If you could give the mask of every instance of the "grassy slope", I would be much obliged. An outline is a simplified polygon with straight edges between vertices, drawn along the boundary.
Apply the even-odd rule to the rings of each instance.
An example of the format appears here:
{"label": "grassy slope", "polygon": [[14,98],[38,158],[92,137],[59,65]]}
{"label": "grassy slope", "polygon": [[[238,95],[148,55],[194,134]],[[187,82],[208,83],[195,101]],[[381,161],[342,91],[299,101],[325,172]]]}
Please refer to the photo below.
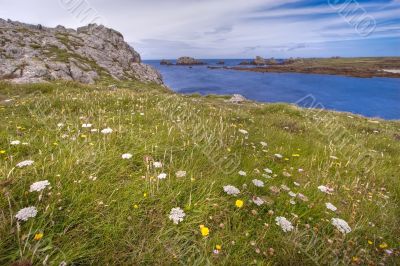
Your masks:
{"label": "grassy slope", "polygon": [[[395,263],[398,257],[400,211],[399,204],[400,188],[398,172],[400,160],[399,122],[381,121],[377,123],[365,118],[338,113],[301,110],[293,106],[278,104],[227,104],[222,97],[183,96],[170,93],[156,86],[137,83],[121,84],[117,91],[110,91],[100,85],[91,87],[69,83],[56,83],[37,85],[12,85],[0,83],[0,168],[0,266],[23,259],[41,265],[46,256],[49,264],[56,265],[62,261],[77,265],[136,264],[226,264],[231,265],[306,264]],[[38,216],[18,225],[13,217],[18,210],[31,205],[38,208]],[[308,197],[308,203],[297,199],[295,205],[289,204],[290,196],[283,189],[278,195],[271,192],[270,187],[283,185]],[[37,192],[29,193],[29,186],[34,182],[48,179],[52,185],[52,190],[46,189],[39,202]],[[329,223],[332,216],[347,220],[353,231],[344,236]],[[175,225],[167,218],[171,208],[180,206],[188,214],[180,225]],[[146,165],[145,155],[163,163],[167,179],[159,181],[155,178],[160,171]],[[293,232],[285,233],[274,223],[277,216],[287,217],[297,227]],[[111,127],[115,131],[107,136],[81,128],[81,123],[92,123],[95,128]],[[242,193],[236,198],[225,194],[222,185],[234,184]],[[263,197],[269,204],[259,207],[250,201],[253,195]],[[320,185],[329,185],[335,189],[333,195],[324,194],[316,188]],[[33,159],[34,165],[22,169],[14,168],[17,162]],[[275,177],[267,179],[260,174],[266,166],[274,171]],[[202,237],[198,227],[202,224],[211,229],[208,237]],[[265,188],[257,188],[250,181],[255,178],[265,181]],[[326,209],[325,202],[332,202],[338,209],[336,213]],[[238,197],[246,203],[240,210],[234,206]],[[212,255],[216,244],[223,245],[220,255]],[[174,177],[178,170],[187,170],[187,177]],[[131,160],[122,160],[121,155],[128,152],[134,154]],[[26,145],[10,146],[12,140],[30,143]],[[356,160],[366,152],[373,160]],[[37,232],[43,232],[43,238],[39,241],[33,239]],[[247,140],[239,129],[247,130],[249,135]],[[395,250],[391,257],[385,253],[385,249]],[[284,159],[274,158],[275,153],[284,154]],[[247,176],[238,175],[239,170],[247,171]],[[261,141],[269,143],[267,148],[262,148]],[[65,123],[64,127],[58,128],[57,123]],[[92,181],[89,176],[96,176],[98,180]],[[12,97],[12,102],[1,101]]]}

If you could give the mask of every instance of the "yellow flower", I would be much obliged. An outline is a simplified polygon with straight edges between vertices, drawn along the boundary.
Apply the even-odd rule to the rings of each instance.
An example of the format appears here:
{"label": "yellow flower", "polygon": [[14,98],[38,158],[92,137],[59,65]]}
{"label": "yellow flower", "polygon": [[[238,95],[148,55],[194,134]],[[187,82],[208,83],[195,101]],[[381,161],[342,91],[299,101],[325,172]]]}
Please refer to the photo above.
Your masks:
{"label": "yellow flower", "polygon": [[209,228],[205,227],[204,225],[200,225],[200,229],[202,236],[206,237],[207,236],[209,235]]}
{"label": "yellow flower", "polygon": [[84,134],[80,135],[81,138],[86,138],[88,137]]}
{"label": "yellow flower", "polygon": [[140,207],[136,204],[135,203],[133,207],[136,209],[138,209]]}
{"label": "yellow flower", "polygon": [[372,245],[374,243],[370,240],[368,240],[368,244]]}
{"label": "yellow flower", "polygon": [[236,199],[235,205],[236,207],[241,208],[243,207],[244,203],[243,201],[238,199],[237,201]]}
{"label": "yellow flower", "polygon": [[222,246],[221,245],[217,245],[215,246],[216,250],[221,250],[222,248]]}
{"label": "yellow flower", "polygon": [[289,161],[289,158],[284,158],[285,161]]}
{"label": "yellow flower", "polygon": [[35,238],[33,239],[38,241],[42,239],[43,237],[43,233],[36,233],[34,237]]}
{"label": "yellow flower", "polygon": [[0,154],[5,154],[7,152],[4,150],[0,150]]}
{"label": "yellow flower", "polygon": [[53,144],[54,146],[58,146],[58,143],[54,142]]}
{"label": "yellow flower", "polygon": [[384,249],[388,247],[388,244],[384,243],[383,243],[378,246],[382,249]]}
{"label": "yellow flower", "polygon": [[143,193],[143,197],[146,198],[147,197],[147,193]]}
{"label": "yellow flower", "polygon": [[300,157],[300,154],[292,154],[292,157]]}

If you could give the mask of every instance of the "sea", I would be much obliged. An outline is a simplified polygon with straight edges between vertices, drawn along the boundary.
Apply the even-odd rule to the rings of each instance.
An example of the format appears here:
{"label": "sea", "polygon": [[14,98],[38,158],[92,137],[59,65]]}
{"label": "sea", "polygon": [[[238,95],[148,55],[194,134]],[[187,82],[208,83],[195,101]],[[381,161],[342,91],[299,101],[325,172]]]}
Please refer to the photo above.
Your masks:
{"label": "sea", "polygon": [[[144,60],[144,62],[153,66],[162,74],[164,83],[174,91],[185,94],[199,93],[203,95],[212,94],[225,95],[240,94],[251,100],[270,103],[292,103],[303,107],[320,108],[338,111],[350,112],[372,118],[381,118],[391,120],[400,120],[400,78],[361,78],[333,75],[290,73],[265,73],[249,72],[221,69],[211,69],[206,66],[221,66],[216,63],[223,60],[226,66],[236,66],[245,59],[211,59],[203,61],[208,65],[194,66],[173,66],[160,65],[160,60]],[[169,61],[176,63],[175,59]]]}

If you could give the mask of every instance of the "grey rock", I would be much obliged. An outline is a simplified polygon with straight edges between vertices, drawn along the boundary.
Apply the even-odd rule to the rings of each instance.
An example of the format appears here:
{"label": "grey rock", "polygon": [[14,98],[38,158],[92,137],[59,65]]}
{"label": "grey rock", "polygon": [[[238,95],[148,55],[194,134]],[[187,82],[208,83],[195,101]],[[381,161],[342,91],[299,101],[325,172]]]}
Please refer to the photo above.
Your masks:
{"label": "grey rock", "polygon": [[101,25],[91,24],[74,30],[59,26],[55,28],[48,28],[41,25],[31,25],[13,21],[0,19],[0,78],[7,79],[16,82],[37,82],[57,79],[72,80],[84,83],[94,83],[102,76],[108,76],[118,80],[137,80],[162,84],[162,77],[155,69],[142,63],[140,55],[124,41],[122,34],[112,29],[107,28]]}
{"label": "grey rock", "polygon": [[182,57],[178,58],[178,59],[176,64],[179,65],[204,65],[205,63],[201,61],[191,57]]}
{"label": "grey rock", "polygon": [[248,100],[243,96],[239,94],[233,94],[232,98],[231,98],[226,102],[235,103],[242,103]]}

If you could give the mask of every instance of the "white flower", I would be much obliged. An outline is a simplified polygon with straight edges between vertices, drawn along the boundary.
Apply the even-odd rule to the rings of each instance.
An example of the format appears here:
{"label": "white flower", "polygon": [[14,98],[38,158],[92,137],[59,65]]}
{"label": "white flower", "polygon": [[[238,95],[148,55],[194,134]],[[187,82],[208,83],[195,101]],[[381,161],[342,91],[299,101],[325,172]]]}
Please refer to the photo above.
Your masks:
{"label": "white flower", "polygon": [[50,182],[47,180],[43,180],[45,181],[34,182],[36,183],[31,184],[29,192],[35,192],[33,191],[39,192],[43,190],[48,186],[50,186]]}
{"label": "white flower", "polygon": [[301,185],[297,182],[294,182],[292,183],[296,186],[300,186]]}
{"label": "white flower", "polygon": [[258,197],[253,197],[252,202],[253,200],[253,204],[254,203],[258,206],[260,206],[264,204],[265,203],[264,200]]}
{"label": "white flower", "polygon": [[82,124],[82,128],[91,128],[92,126],[92,124],[88,123],[86,124]]}
{"label": "white flower", "polygon": [[239,132],[245,135],[249,134],[247,133],[249,132],[243,129],[239,129]]}
{"label": "white flower", "polygon": [[238,174],[242,176],[246,176],[247,175],[246,172],[242,171],[239,171]]}
{"label": "white flower", "polygon": [[19,145],[21,142],[18,140],[14,140],[10,142],[10,145]]}
{"label": "white flower", "polygon": [[351,232],[351,228],[349,226],[347,222],[339,218],[332,218],[331,221],[332,225],[334,225],[338,230],[344,234],[350,233]]}
{"label": "white flower", "polygon": [[304,169],[300,168],[298,170],[299,174],[300,173],[304,172]]}
{"label": "white flower", "polygon": [[267,168],[265,168],[264,171],[269,174],[272,174],[273,172],[271,169]]}
{"label": "white flower", "polygon": [[326,186],[321,185],[317,187],[319,188],[318,189],[322,192],[329,194],[333,194],[331,193],[335,190]]}
{"label": "white flower", "polygon": [[281,227],[284,232],[289,232],[293,230],[294,228],[290,221],[289,221],[284,217],[276,217],[276,219],[275,220],[277,225]]}
{"label": "white flower", "polygon": [[170,212],[169,219],[173,221],[174,224],[178,224],[183,221],[183,219],[186,215],[182,209],[178,207],[174,208],[172,208]]}
{"label": "white flower", "polygon": [[90,131],[94,133],[100,131],[97,129],[91,129]]}
{"label": "white flower", "polygon": [[122,159],[131,159],[133,155],[129,153],[125,153],[127,154],[122,154],[121,158],[122,156]]}
{"label": "white flower", "polygon": [[161,168],[162,167],[162,163],[160,162],[153,162],[153,167],[156,168]]}
{"label": "white flower", "polygon": [[288,192],[288,193],[290,197],[296,197],[297,195],[297,194],[291,191]]}
{"label": "white flower", "polygon": [[280,186],[283,190],[288,191],[290,191],[290,188],[287,186],[283,184]]}
{"label": "white flower", "polygon": [[252,181],[255,186],[260,187],[264,187],[264,182],[260,180],[256,179],[253,179]]}
{"label": "white flower", "polygon": [[283,155],[279,154],[274,154],[275,157],[279,159],[282,159],[283,157]]}
{"label": "white flower", "polygon": [[167,174],[165,173],[161,173],[156,177],[161,180],[161,179],[165,179],[167,176]]}
{"label": "white flower", "polygon": [[57,127],[61,128],[64,127],[64,123],[59,123],[58,122]]}
{"label": "white flower", "polygon": [[30,160],[26,160],[24,161],[23,161],[17,164],[16,166],[20,168],[24,168],[23,167],[32,165],[34,162],[35,161]]}
{"label": "white flower", "polygon": [[326,203],[325,206],[326,204],[326,208],[330,210],[335,212],[337,209],[337,207],[330,203]]}
{"label": "white flower", "polygon": [[225,192],[229,195],[233,195],[235,196],[239,194],[240,194],[240,190],[237,188],[231,185],[227,185],[223,187],[224,191]]}
{"label": "white flower", "polygon": [[185,177],[186,175],[186,171],[181,171],[181,170],[177,172],[176,173],[176,177],[181,178],[181,177]]}
{"label": "white flower", "polygon": [[260,143],[263,147],[267,147],[269,145],[265,142],[260,142]]}
{"label": "white flower", "polygon": [[18,211],[16,215],[15,214],[15,218],[22,221],[26,221],[30,218],[32,218],[36,216],[37,214],[37,209],[35,207],[31,206],[31,207],[24,208]]}
{"label": "white flower", "polygon": [[106,128],[100,131],[102,132],[100,133],[105,134],[110,134],[114,131],[110,128]]}

